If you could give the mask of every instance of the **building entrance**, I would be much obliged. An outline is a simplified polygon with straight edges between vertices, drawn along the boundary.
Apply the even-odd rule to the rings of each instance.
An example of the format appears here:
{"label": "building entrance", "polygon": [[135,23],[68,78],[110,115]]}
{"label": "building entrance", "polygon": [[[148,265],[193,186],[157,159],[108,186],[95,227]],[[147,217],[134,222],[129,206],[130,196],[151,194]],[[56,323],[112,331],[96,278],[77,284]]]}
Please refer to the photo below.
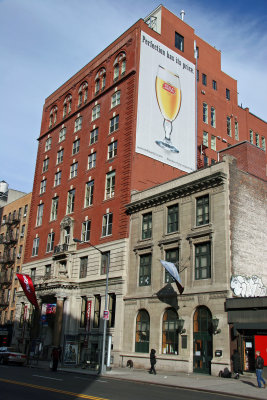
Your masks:
{"label": "building entrance", "polygon": [[194,326],[193,349],[193,371],[198,373],[209,374],[211,373],[212,345],[211,322],[211,313],[207,307],[202,306],[197,308],[194,315]]}

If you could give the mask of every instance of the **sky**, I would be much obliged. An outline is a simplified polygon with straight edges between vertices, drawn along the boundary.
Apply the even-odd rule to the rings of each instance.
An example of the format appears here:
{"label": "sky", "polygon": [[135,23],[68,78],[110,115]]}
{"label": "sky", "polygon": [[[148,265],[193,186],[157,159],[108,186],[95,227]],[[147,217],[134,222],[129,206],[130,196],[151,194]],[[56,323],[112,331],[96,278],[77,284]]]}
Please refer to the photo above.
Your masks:
{"label": "sky", "polygon": [[[29,193],[32,189],[43,105],[47,97],[138,20],[145,17],[159,5],[159,1],[149,0],[97,0],[0,0],[0,177],[0,181],[6,181],[10,188]],[[222,71],[238,80],[239,105],[249,108],[251,112],[266,121],[267,87],[266,73],[267,69],[267,0],[193,0],[166,0],[163,5],[179,17],[181,9],[185,10],[185,22],[194,28],[197,35],[222,52]]]}

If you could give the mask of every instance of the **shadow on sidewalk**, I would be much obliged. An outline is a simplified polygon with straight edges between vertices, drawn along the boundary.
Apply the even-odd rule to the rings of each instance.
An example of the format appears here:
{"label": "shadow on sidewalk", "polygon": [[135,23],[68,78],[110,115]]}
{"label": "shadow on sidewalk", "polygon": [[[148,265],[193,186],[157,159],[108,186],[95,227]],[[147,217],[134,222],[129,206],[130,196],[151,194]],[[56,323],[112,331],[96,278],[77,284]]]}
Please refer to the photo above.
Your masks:
{"label": "shadow on sidewalk", "polygon": [[250,381],[240,380],[240,382],[241,382],[248,385],[252,387],[259,387],[257,385]]}

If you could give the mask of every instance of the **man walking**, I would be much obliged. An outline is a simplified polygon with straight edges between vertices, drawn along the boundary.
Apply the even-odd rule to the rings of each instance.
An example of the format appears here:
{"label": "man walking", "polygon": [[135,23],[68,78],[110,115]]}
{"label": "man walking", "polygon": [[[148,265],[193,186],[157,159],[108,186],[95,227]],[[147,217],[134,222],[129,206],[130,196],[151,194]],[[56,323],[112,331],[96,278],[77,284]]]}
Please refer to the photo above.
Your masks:
{"label": "man walking", "polygon": [[260,351],[256,351],[256,356],[257,354],[256,361],[256,373],[258,385],[259,388],[263,387],[261,385],[262,382],[264,388],[266,387],[266,383],[262,376],[262,374],[264,366],[264,360],[260,355]]}

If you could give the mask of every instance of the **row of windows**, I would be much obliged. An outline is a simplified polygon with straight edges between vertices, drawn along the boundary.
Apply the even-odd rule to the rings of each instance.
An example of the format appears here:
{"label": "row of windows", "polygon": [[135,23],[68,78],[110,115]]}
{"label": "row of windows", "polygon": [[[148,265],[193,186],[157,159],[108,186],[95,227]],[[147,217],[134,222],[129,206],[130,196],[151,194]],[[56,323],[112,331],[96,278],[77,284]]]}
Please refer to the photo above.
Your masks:
{"label": "row of windows", "polygon": [[20,207],[17,214],[17,212],[15,209],[13,212],[9,212],[9,214],[7,215],[3,215],[2,220],[2,224],[4,224],[13,220],[16,219],[20,220],[22,214],[24,219],[27,215],[28,209],[28,205],[25,205],[23,211],[23,215],[22,212],[22,208]]}
{"label": "row of windows", "polygon": [[[214,107],[211,107],[210,112],[210,122],[212,127],[216,128],[216,111]],[[207,103],[203,102],[203,122],[207,124],[208,124],[209,120],[208,113],[208,107]]]}
{"label": "row of windows", "polygon": [[[261,137],[261,146],[260,145],[260,135],[257,133],[255,133],[255,145],[262,148],[262,150],[266,151],[266,140],[264,136]],[[254,144],[254,134],[253,130],[250,130],[250,143],[253,144]]]}
{"label": "row of windows", "polygon": [[[207,86],[207,75],[204,73],[202,73],[202,84],[205,86]],[[212,80],[212,89],[216,91],[218,90],[217,82],[216,80]],[[225,91],[225,95],[227,100],[230,100],[230,89],[226,88]],[[197,70],[197,81],[199,81],[199,70]]]}

